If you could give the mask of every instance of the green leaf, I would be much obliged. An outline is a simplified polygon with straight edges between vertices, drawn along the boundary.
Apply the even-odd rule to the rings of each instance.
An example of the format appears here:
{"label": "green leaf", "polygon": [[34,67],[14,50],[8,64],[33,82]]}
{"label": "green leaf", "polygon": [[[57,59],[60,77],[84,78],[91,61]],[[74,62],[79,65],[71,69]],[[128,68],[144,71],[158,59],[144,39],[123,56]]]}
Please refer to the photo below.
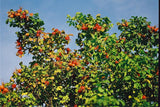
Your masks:
{"label": "green leaf", "polygon": [[134,88],[139,89],[140,88],[140,84],[139,83],[135,83],[134,86]]}
{"label": "green leaf", "polygon": [[9,20],[8,18],[6,21],[6,24],[8,24]]}
{"label": "green leaf", "polygon": [[131,79],[131,76],[127,76],[123,78],[125,79],[124,80],[128,81],[129,80]]}
{"label": "green leaf", "polygon": [[99,92],[104,92],[104,91],[100,86],[98,89]]}

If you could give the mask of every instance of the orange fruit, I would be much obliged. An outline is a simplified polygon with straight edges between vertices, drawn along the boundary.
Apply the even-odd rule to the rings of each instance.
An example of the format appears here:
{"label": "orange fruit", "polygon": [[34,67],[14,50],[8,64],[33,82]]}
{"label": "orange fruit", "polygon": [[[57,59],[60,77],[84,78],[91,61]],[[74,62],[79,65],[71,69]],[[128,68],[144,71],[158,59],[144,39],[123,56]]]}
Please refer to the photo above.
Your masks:
{"label": "orange fruit", "polygon": [[100,77],[103,79],[106,77],[104,76]]}
{"label": "orange fruit", "polygon": [[66,70],[69,71],[70,69],[70,67],[67,67]]}
{"label": "orange fruit", "polygon": [[22,8],[21,8],[16,12],[21,13],[22,12]]}
{"label": "orange fruit", "polygon": [[124,22],[122,25],[123,26],[125,26]]}
{"label": "orange fruit", "polygon": [[24,34],[27,36],[29,36],[29,33]]}
{"label": "orange fruit", "polygon": [[7,93],[9,91],[8,88],[4,88],[3,91],[3,93]]}
{"label": "orange fruit", "polygon": [[157,32],[159,28],[155,28],[154,31]]}
{"label": "orange fruit", "polygon": [[4,89],[4,85],[0,85],[0,90],[3,90]]}
{"label": "orange fruit", "polygon": [[33,13],[30,13],[29,16],[33,16]]}
{"label": "orange fruit", "polygon": [[142,97],[142,99],[146,99],[147,98],[144,94]]}
{"label": "orange fruit", "polygon": [[14,15],[12,14],[11,13],[10,18],[14,18]]}
{"label": "orange fruit", "polygon": [[21,69],[16,70],[19,72],[17,73],[21,73]]}

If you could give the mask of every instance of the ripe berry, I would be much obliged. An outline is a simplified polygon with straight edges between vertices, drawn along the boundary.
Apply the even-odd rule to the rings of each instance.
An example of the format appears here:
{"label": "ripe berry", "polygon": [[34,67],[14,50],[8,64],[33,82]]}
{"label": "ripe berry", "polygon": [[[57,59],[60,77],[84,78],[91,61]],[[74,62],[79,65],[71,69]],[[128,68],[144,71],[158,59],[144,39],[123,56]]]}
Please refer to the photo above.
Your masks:
{"label": "ripe berry", "polygon": [[82,56],[79,56],[79,58],[82,58]]}
{"label": "ripe berry", "polygon": [[59,61],[61,59],[58,57],[56,57],[56,61]]}
{"label": "ripe berry", "polygon": [[96,51],[99,47],[99,46],[98,44],[95,48]]}
{"label": "ripe berry", "polygon": [[66,35],[65,40],[69,40],[70,38],[71,37],[67,36]]}
{"label": "ripe berry", "polygon": [[57,32],[60,30],[56,29],[53,31]]}
{"label": "ripe berry", "polygon": [[89,63],[87,60],[86,64],[88,65]]}
{"label": "ripe berry", "polygon": [[70,50],[70,48],[65,49],[67,50],[68,53]]}
{"label": "ripe berry", "polygon": [[49,81],[45,81],[45,85],[49,86],[47,85],[49,85]]}
{"label": "ripe berry", "polygon": [[20,52],[22,49],[21,45],[18,49],[19,49]]}
{"label": "ripe berry", "polygon": [[38,37],[41,35],[38,33],[35,35]]}
{"label": "ripe berry", "polygon": [[156,74],[158,77],[159,74],[159,70],[157,70]]}
{"label": "ripe berry", "polygon": [[115,64],[118,64],[120,62],[116,61],[115,60]]}
{"label": "ripe berry", "polygon": [[109,57],[107,54],[106,56],[107,60]]}
{"label": "ripe berry", "polygon": [[24,52],[19,50],[18,53],[18,54],[22,55],[23,53]]}
{"label": "ripe berry", "polygon": [[83,91],[80,89],[79,88],[78,93],[81,93]]}
{"label": "ripe berry", "polygon": [[16,84],[12,84],[12,88],[16,88]]}
{"label": "ripe berry", "polygon": [[147,98],[144,94],[142,97],[142,99],[146,99]]}
{"label": "ripe berry", "polygon": [[59,56],[62,56],[61,52],[60,51]]}
{"label": "ripe berry", "polygon": [[35,63],[34,66],[38,66],[38,63]]}
{"label": "ripe berry", "polygon": [[16,70],[19,72],[17,73],[21,73],[21,69]]}
{"label": "ripe berry", "polygon": [[85,90],[85,86],[81,86],[81,88],[80,86],[81,90]]}
{"label": "ripe berry", "polygon": [[138,73],[137,74],[140,78],[140,73]]}
{"label": "ripe berry", "polygon": [[78,107],[76,103],[74,106],[74,107]]}
{"label": "ripe berry", "polygon": [[52,35],[56,35],[56,32],[52,32]]}
{"label": "ripe berry", "polygon": [[43,50],[44,49],[39,49],[39,52],[42,52]]}
{"label": "ripe berry", "polygon": [[83,30],[87,30],[88,28],[88,27],[84,25],[83,24],[81,29]]}
{"label": "ripe berry", "polygon": [[17,39],[17,46],[19,46],[21,44]]}

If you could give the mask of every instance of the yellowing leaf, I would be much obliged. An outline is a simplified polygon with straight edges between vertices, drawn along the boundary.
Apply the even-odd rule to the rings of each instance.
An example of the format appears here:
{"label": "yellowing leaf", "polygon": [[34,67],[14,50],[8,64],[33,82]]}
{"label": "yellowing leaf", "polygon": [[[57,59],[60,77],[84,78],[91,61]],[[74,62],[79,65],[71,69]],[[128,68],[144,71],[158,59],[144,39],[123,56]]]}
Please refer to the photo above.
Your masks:
{"label": "yellowing leaf", "polygon": [[143,80],[147,82],[150,84],[150,80],[146,79]]}
{"label": "yellowing leaf", "polygon": [[140,102],[140,100],[139,99],[135,97],[134,99],[138,102]]}
{"label": "yellowing leaf", "polygon": [[33,73],[39,72],[37,71],[33,71]]}
{"label": "yellowing leaf", "polygon": [[130,94],[128,97],[129,99],[133,97],[131,96]]}
{"label": "yellowing leaf", "polygon": [[128,72],[131,72],[131,69],[129,69]]}
{"label": "yellowing leaf", "polygon": [[100,17],[101,15],[102,14],[97,14],[96,17]]}
{"label": "yellowing leaf", "polygon": [[82,95],[80,95],[79,98],[82,99]]}
{"label": "yellowing leaf", "polygon": [[38,40],[35,38],[34,37],[33,42],[36,42]]}
{"label": "yellowing leaf", "polygon": [[146,76],[149,78],[153,78],[153,76],[149,75]]}
{"label": "yellowing leaf", "polygon": [[29,93],[26,92],[21,94],[23,97],[23,95],[27,95]]}
{"label": "yellowing leaf", "polygon": [[55,97],[53,98],[56,100],[59,98]]}
{"label": "yellowing leaf", "polygon": [[103,32],[106,30],[103,28],[100,30]]}
{"label": "yellowing leaf", "polygon": [[40,85],[45,89],[46,89],[46,85],[42,84]]}
{"label": "yellowing leaf", "polygon": [[62,70],[58,69],[54,71],[54,75],[57,75],[55,74],[62,72],[60,71]]}
{"label": "yellowing leaf", "polygon": [[49,79],[54,80],[54,77],[50,77]]}
{"label": "yellowing leaf", "polygon": [[45,61],[50,61],[52,59],[47,58],[49,59],[45,59]]}
{"label": "yellowing leaf", "polygon": [[62,89],[64,87],[60,86],[59,86],[55,89],[58,91]]}
{"label": "yellowing leaf", "polygon": [[11,76],[10,79],[13,83],[14,81],[14,80]]}
{"label": "yellowing leaf", "polygon": [[29,83],[29,85],[32,85],[32,83]]}
{"label": "yellowing leaf", "polygon": [[109,69],[107,70],[111,72],[113,70]]}
{"label": "yellowing leaf", "polygon": [[34,89],[36,86],[36,84],[34,82],[33,85]]}
{"label": "yellowing leaf", "polygon": [[33,41],[33,38],[29,37],[29,41]]}
{"label": "yellowing leaf", "polygon": [[42,81],[40,82],[44,83],[45,82],[45,78],[44,78],[40,80]]}
{"label": "yellowing leaf", "polygon": [[103,95],[99,93],[100,94],[96,94],[101,97],[102,95],[103,97]]}

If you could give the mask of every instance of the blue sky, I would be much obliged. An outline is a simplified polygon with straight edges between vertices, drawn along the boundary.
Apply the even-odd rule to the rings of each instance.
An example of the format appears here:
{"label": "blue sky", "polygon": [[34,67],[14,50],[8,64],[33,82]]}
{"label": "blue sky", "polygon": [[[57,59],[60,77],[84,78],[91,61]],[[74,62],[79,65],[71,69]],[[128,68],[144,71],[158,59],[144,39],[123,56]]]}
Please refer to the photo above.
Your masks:
{"label": "blue sky", "polygon": [[20,61],[24,61],[22,62],[27,65],[30,60],[31,62],[31,56],[27,55],[23,56],[25,57],[20,58],[16,56],[17,49],[14,47],[16,46],[15,42],[17,38],[15,34],[15,32],[19,29],[15,28],[10,28],[8,24],[7,26],[5,23],[6,18],[7,20],[7,12],[11,9],[17,10],[20,6],[32,13],[39,13],[40,18],[45,22],[44,28],[45,27],[46,28],[46,32],[51,32],[52,27],[60,29],[61,30],[65,30],[66,33],[70,34],[74,34],[74,37],[72,37],[69,46],[72,49],[76,49],[75,43],[75,39],[77,36],[77,31],[73,27],[69,27],[67,23],[66,22],[66,18],[67,14],[74,16],[76,12],[81,12],[85,14],[90,14],[95,17],[97,13],[98,14],[101,14],[102,17],[108,16],[110,19],[114,25],[115,26],[111,29],[110,33],[113,33],[118,32],[117,37],[120,33],[117,29],[116,23],[120,21],[122,20],[120,19],[128,19],[132,16],[140,16],[147,17],[148,21],[152,21],[152,25],[157,25],[158,27],[158,0],[0,0],[0,54],[0,85],[2,81],[7,82],[9,81],[10,77],[16,68],[18,69],[20,67],[19,64]]}

